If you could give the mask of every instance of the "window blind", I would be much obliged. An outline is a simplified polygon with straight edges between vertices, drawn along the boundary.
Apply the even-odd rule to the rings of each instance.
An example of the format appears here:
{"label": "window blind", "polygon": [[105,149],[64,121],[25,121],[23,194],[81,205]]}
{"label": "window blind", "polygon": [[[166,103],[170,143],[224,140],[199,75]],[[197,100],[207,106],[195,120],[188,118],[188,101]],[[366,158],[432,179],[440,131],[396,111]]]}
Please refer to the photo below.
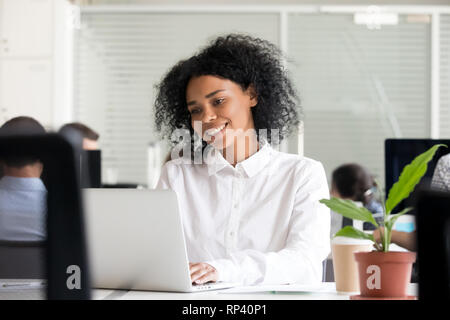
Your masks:
{"label": "window blind", "polygon": [[112,177],[119,182],[147,184],[147,148],[150,142],[157,140],[153,125],[153,103],[155,95],[154,86],[175,62],[181,59],[186,58],[204,46],[217,35],[233,32],[246,33],[261,37],[278,44],[279,32],[279,15],[266,13],[256,14],[225,13],[215,14],[169,13],[81,12],[81,28],[75,33],[74,58],[74,119],[87,124],[99,132],[101,136],[99,141],[102,149],[102,178],[104,183]]}
{"label": "window blind", "polygon": [[378,30],[369,30],[366,26],[353,24],[353,14],[289,14],[288,52],[292,59],[289,66],[293,72],[305,112],[304,155],[321,161],[325,167],[328,177],[335,168],[344,163],[355,162],[366,166],[384,187],[384,140],[391,137],[406,138],[429,137],[430,107],[430,23],[408,23],[405,16],[400,15],[398,26],[383,26]]}
{"label": "window blind", "polygon": [[440,138],[450,138],[450,15],[446,14],[440,16]]}

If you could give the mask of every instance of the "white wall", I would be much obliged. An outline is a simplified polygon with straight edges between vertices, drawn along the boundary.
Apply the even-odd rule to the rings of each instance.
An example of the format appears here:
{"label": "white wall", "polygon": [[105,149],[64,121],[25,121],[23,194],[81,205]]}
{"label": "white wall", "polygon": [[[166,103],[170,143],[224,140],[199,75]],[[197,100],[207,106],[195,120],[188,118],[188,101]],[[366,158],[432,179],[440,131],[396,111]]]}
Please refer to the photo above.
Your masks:
{"label": "white wall", "polygon": [[67,17],[69,2],[64,0],[0,0],[0,123],[16,116],[25,115],[33,117],[42,123],[47,129],[51,129],[67,119],[70,87],[68,86],[70,77],[67,67],[71,65],[70,58],[68,54],[69,45]]}

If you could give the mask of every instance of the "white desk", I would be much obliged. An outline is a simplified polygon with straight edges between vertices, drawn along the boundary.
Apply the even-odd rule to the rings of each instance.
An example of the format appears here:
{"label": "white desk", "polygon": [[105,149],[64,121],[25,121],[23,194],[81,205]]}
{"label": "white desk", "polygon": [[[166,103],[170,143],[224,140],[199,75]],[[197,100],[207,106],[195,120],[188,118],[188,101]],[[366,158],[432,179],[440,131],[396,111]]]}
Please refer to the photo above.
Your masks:
{"label": "white desk", "polygon": [[[335,283],[322,283],[318,289],[313,292],[282,292],[278,291],[248,292],[236,292],[236,289],[231,289],[193,293],[180,293],[162,292],[142,291],[108,290],[96,289],[92,290],[92,299],[97,300],[349,300],[350,294],[342,294],[335,292]],[[45,299],[44,288],[10,288],[0,288],[0,300],[9,300],[13,299],[22,300],[34,300]],[[418,296],[418,288],[417,284],[410,284],[408,288],[408,294]],[[0,283],[7,283],[30,282],[30,280],[4,280],[0,279]]]}

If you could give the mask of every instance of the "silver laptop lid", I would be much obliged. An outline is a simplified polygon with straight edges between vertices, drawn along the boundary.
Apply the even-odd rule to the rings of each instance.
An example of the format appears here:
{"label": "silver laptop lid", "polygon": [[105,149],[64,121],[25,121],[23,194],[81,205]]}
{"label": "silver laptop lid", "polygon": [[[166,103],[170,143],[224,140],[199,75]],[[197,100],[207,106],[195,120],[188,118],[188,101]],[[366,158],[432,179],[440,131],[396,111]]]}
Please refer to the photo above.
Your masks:
{"label": "silver laptop lid", "polygon": [[138,290],[178,291],[189,291],[191,287],[187,255],[182,226],[175,192],[168,190],[108,189],[84,189],[84,198],[88,253],[93,287],[98,288],[106,288]]}

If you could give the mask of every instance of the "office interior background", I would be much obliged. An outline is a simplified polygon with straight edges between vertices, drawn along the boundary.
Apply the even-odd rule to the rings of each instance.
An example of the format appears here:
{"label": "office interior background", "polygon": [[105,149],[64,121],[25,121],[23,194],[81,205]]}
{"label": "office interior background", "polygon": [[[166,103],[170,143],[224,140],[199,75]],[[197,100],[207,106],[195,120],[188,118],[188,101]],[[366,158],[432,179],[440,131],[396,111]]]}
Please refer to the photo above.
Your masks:
{"label": "office interior background", "polygon": [[281,150],[310,157],[323,162],[329,180],[332,170],[343,163],[356,162],[367,167],[384,187],[384,139],[389,138],[450,138],[450,1],[355,1],[248,1],[175,1],[132,1],[0,0],[0,123],[19,115],[33,116],[49,130],[56,131],[65,123],[75,121],[83,122],[100,133],[99,145],[102,151],[102,183],[133,183],[148,187],[155,185],[163,159],[169,150],[167,144],[159,139],[153,123],[153,103],[156,91],[155,85],[174,63],[191,55],[218,35],[234,32],[245,33],[266,39],[278,45],[288,58],[285,62],[300,96],[304,113],[304,124],[281,146]]}

